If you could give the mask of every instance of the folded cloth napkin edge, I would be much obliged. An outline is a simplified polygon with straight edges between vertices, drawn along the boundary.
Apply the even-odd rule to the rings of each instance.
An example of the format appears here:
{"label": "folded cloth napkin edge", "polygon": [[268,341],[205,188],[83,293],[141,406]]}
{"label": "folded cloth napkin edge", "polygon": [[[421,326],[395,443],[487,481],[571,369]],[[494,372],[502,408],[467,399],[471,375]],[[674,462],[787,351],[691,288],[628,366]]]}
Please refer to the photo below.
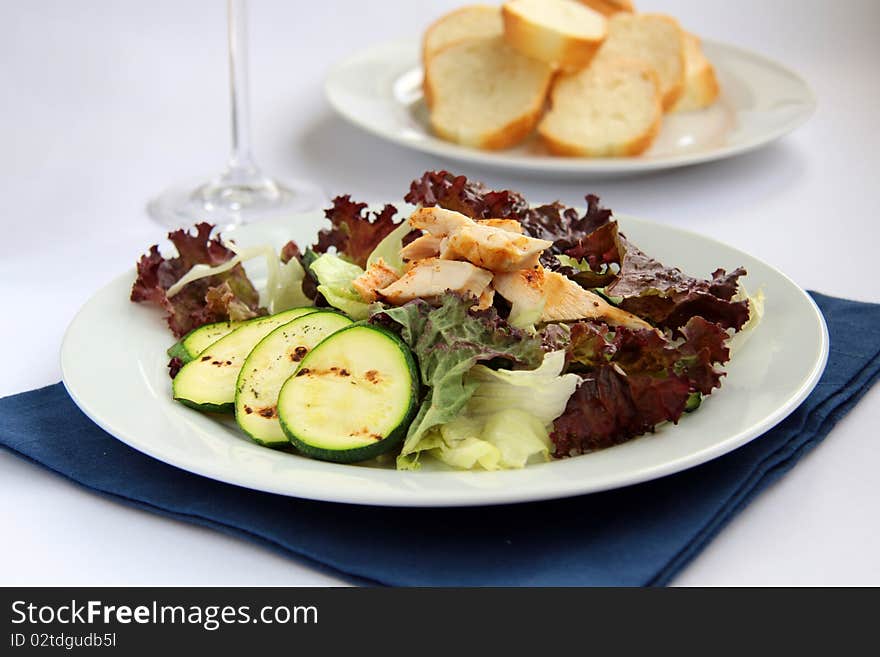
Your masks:
{"label": "folded cloth napkin edge", "polygon": [[[697,555],[703,547],[769,483],[775,481],[791,468],[803,454],[815,447],[844,415],[862,398],[878,375],[878,354],[874,348],[867,355],[857,340],[848,342],[851,348],[838,344],[838,353],[854,360],[871,356],[855,374],[849,366],[846,379],[831,377],[825,386],[833,386],[831,396],[821,400],[814,406],[803,409],[806,415],[824,415],[818,424],[807,421],[798,423],[799,429],[784,442],[771,444],[772,453],[763,453],[763,461],[751,462],[750,469],[743,472],[746,477],[733,491],[727,491],[727,497],[713,515],[703,518],[704,524],[688,537],[677,554],[671,553],[652,578],[646,578],[639,581],[656,585],[665,584]],[[52,454],[50,445],[43,444],[43,456],[48,458],[46,462],[14,447],[6,446],[11,451],[64,476],[87,489],[147,511],[157,512],[168,517],[220,530],[228,534],[258,542],[289,557],[294,555],[320,567],[327,568],[345,579],[356,579],[358,575],[348,574],[360,571],[344,559],[335,565],[322,550],[307,551],[305,543],[298,539],[286,544],[250,530],[247,518],[221,513],[218,517],[232,517],[232,523],[179,510],[186,507],[174,504],[164,507],[110,490],[106,490],[71,476],[48,463],[55,462],[64,467],[63,453]],[[877,314],[877,305],[866,310],[857,303],[828,298],[816,300],[823,306],[829,303],[829,309],[840,313],[836,321],[839,329],[865,328],[852,321],[853,311]],[[17,447],[27,450],[32,446],[40,454],[39,432],[43,429],[38,416],[36,424],[20,427],[37,433],[19,434]],[[22,399],[26,410],[39,410],[39,398],[36,393],[62,387],[57,384],[23,394],[35,396]],[[405,575],[388,572],[389,579],[366,575],[368,582],[393,584]],[[236,487],[202,478],[212,484]],[[200,477],[175,468],[188,477]],[[163,499],[148,492],[148,499]],[[80,470],[81,476],[88,478],[88,473]],[[368,573],[373,564],[368,563],[365,568]],[[71,401],[65,390],[66,403]],[[120,444],[126,451],[132,448]],[[271,536],[273,530],[271,526],[267,530]],[[839,369],[846,369],[839,361]],[[212,513],[209,506],[204,512]]]}
{"label": "folded cloth napkin edge", "polygon": [[[861,379],[851,395],[837,403],[809,440],[795,446],[791,453],[770,463],[752,485],[734,495],[730,506],[722,506],[719,515],[705,526],[688,542],[680,553],[671,559],[668,563],[648,585],[655,586],[665,586],[680,572],[746,507],[758,496],[775,483],[798,463],[802,457],[818,446],[833,429],[836,424],[860,401],[880,375],[877,361],[878,353],[854,379]],[[782,451],[797,441],[791,440],[780,447]],[[810,414],[819,413],[821,409],[817,407]],[[872,363],[876,366],[873,372],[869,369]]]}

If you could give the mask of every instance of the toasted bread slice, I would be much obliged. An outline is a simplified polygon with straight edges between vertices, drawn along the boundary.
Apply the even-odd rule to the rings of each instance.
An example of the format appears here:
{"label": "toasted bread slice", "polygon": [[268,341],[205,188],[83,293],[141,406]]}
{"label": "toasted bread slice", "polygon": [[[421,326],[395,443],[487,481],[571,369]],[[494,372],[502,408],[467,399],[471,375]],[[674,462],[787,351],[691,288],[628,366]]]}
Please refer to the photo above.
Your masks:
{"label": "toasted bread slice", "polygon": [[699,38],[691,33],[686,33],[685,40],[685,81],[684,92],[671,110],[675,112],[693,111],[706,108],[714,103],[719,96],[720,90],[714,68],[703,52]]}
{"label": "toasted bread slice", "polygon": [[523,54],[564,70],[577,70],[587,65],[606,37],[607,31],[607,22],[603,15],[574,0],[511,0],[502,6],[505,39],[515,48]]}
{"label": "toasted bread slice", "polygon": [[634,13],[635,9],[632,0],[580,0],[580,2],[601,13],[606,16],[611,16],[619,12]]}
{"label": "toasted bread slice", "polygon": [[[503,25],[500,7],[485,5],[470,5],[456,10],[444,15],[429,26],[422,39],[422,57],[423,69],[427,68],[430,58],[439,51],[452,44],[471,39],[493,38],[503,35]],[[434,104],[428,84],[423,84],[425,102],[429,108]]]}
{"label": "toasted bread slice", "polygon": [[665,111],[670,109],[683,93],[685,77],[685,34],[676,20],[668,16],[656,14],[637,14],[617,13],[608,20],[609,28],[608,37],[594,59],[641,59],[657,72]]}
{"label": "toasted bread slice", "polygon": [[551,109],[540,122],[538,132],[551,153],[568,156],[599,157],[630,156],[640,154],[650,146],[659,131],[663,112],[658,80],[653,69],[640,60],[616,60],[604,59],[579,72],[558,76],[551,93]]}
{"label": "toasted bread slice", "polygon": [[502,36],[490,39],[465,40],[448,46],[432,56],[425,71],[426,92],[433,100],[430,117],[432,128],[439,137],[464,145],[491,150],[507,148],[521,141],[531,132],[540,117],[553,73],[551,66],[521,54],[506,43]]}
{"label": "toasted bread slice", "polygon": [[432,55],[449,45],[463,40],[475,38],[489,38],[500,36],[503,32],[503,25],[500,8],[496,6],[484,5],[469,5],[444,15],[429,26],[424,35],[423,40],[422,57],[425,64]]}

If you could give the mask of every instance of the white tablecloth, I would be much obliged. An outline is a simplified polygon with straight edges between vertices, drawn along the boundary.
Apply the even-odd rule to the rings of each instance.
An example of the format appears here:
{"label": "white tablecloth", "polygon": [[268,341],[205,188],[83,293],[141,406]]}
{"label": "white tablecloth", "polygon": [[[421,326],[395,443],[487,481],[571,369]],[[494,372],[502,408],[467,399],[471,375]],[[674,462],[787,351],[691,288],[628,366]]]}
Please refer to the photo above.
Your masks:
{"label": "white tablecloth", "polygon": [[[0,3],[0,79],[2,83],[0,181],[3,229],[0,244],[2,396],[59,381],[58,351],[63,331],[81,304],[163,234],[144,214],[145,200],[170,183],[215,173],[225,161],[228,139],[224,7],[220,1],[33,0]],[[818,113],[795,134],[759,152],[716,164],[614,181],[563,183],[504,177],[461,165],[456,171],[524,191],[530,199],[575,202],[593,190],[613,209],[705,233],[748,251],[782,269],[803,287],[863,300],[879,301],[877,263],[880,88],[878,82],[880,3],[759,0],[744,2],[641,0],[641,9],[670,12],[696,33],[753,49],[797,69],[812,85],[819,99]],[[416,38],[427,21],[459,3],[451,1],[316,2],[253,0],[251,10],[251,55],[255,144],[259,161],[274,175],[311,178],[330,191],[367,199],[399,199],[414,175],[445,164],[382,142],[336,119],[322,97],[322,80],[332,63],[366,45],[407,35]],[[0,515],[3,521],[0,584],[189,585],[308,585],[342,583],[341,579],[306,562],[286,559],[255,545],[110,502],[0,450]],[[877,387],[799,465],[742,512],[676,580],[679,585],[750,584],[880,584],[880,441],[880,391]]]}

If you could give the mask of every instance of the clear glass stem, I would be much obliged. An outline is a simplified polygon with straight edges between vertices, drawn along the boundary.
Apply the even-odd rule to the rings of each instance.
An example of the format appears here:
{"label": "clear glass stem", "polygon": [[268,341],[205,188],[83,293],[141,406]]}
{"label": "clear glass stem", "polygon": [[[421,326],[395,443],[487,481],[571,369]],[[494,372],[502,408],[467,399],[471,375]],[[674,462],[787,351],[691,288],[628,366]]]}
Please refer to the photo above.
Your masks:
{"label": "clear glass stem", "polygon": [[228,58],[230,91],[231,149],[225,172],[198,186],[192,185],[174,187],[150,201],[147,208],[150,215],[164,225],[174,228],[202,221],[208,221],[223,230],[230,230],[240,225],[279,214],[289,215],[317,208],[324,203],[326,196],[320,188],[307,182],[299,181],[282,185],[262,173],[253,158],[251,140],[249,102],[246,0],[227,0],[228,26]]}
{"label": "clear glass stem", "polygon": [[285,192],[276,183],[262,174],[253,157],[251,145],[249,94],[248,30],[246,11],[246,0],[227,0],[228,26],[228,55],[230,102],[231,148],[225,171],[216,179],[196,190],[195,195],[204,203],[225,205],[233,210],[258,203],[273,202]]}
{"label": "clear glass stem", "polygon": [[244,174],[245,179],[253,176],[259,171],[253,159],[251,144],[248,75],[248,65],[246,0],[227,0],[228,26],[228,55],[230,90],[231,122],[231,151],[228,163],[229,174]]}

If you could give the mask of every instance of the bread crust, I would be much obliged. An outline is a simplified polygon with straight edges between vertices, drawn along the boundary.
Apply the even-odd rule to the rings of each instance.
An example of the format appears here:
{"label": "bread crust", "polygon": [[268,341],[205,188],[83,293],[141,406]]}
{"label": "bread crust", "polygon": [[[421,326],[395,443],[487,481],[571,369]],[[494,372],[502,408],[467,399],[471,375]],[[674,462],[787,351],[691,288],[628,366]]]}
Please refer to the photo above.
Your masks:
{"label": "bread crust", "polygon": [[[473,9],[484,10],[498,11],[497,7],[493,5],[483,4],[473,4],[464,6],[447,13],[433,21],[424,32],[422,40],[422,62],[424,67],[432,55],[444,48],[439,48],[433,53],[429,52],[429,41],[431,36],[438,26],[451,19],[457,16],[475,10]],[[443,45],[445,47],[459,41],[457,40]]]}
{"label": "bread crust", "polygon": [[578,0],[583,4],[606,16],[611,16],[620,12],[633,13],[635,10],[632,0]]}
{"label": "bread crust", "polygon": [[423,78],[422,83],[423,97],[427,107],[430,110],[434,107],[434,93],[430,70],[430,62],[425,62],[423,66]]}
{"label": "bread crust", "polygon": [[428,107],[431,107],[433,103],[432,93],[427,82],[427,71],[430,58],[442,50],[463,40],[467,40],[467,37],[448,42],[441,47],[433,50],[433,52],[429,50],[429,43],[432,33],[443,23],[460,15],[474,10],[474,9],[491,11],[500,13],[499,8],[495,6],[486,4],[474,4],[461,7],[445,14],[432,22],[425,31],[422,38],[422,46],[421,51],[422,67],[424,72],[423,85],[423,96]]}
{"label": "bread crust", "polygon": [[668,88],[660,87],[663,94],[663,105],[664,111],[669,111],[683,94],[685,86],[686,74],[686,33],[675,18],[664,14],[619,14],[609,19],[609,37],[606,42],[609,48],[613,48],[612,52],[604,52],[600,49],[596,59],[612,57],[617,58],[631,56],[627,53],[617,52],[620,48],[615,42],[615,26],[620,21],[639,21],[646,19],[661,21],[671,26],[678,36],[678,78],[667,82]]}
{"label": "bread crust", "polygon": [[688,35],[688,38],[693,40],[700,66],[696,75],[686,75],[684,91],[670,111],[675,112],[683,112],[700,110],[710,106],[715,102],[720,94],[720,87],[715,70],[710,61],[705,56],[702,50],[699,38],[694,35]]}
{"label": "bread crust", "polygon": [[541,117],[543,108],[545,91],[541,98],[541,102],[527,114],[522,116],[495,132],[486,135],[481,141],[479,147],[486,150],[502,150],[512,147],[524,140],[534,129]]}
{"label": "bread crust", "polygon": [[[429,119],[433,132],[444,140],[485,150],[502,150],[517,145],[532,133],[543,114],[549,90],[555,78],[555,74],[551,72],[546,78],[541,88],[536,92],[533,104],[522,114],[506,124],[495,130],[485,134],[473,142],[461,140],[454,132],[447,130],[436,122],[434,112],[429,113]],[[431,66],[425,68],[423,83],[424,95],[427,104],[429,95],[433,100],[438,95],[431,74]],[[449,49],[461,45],[460,41],[448,45],[434,53],[436,55]],[[434,103],[429,103],[428,108],[432,109]]]}
{"label": "bread crust", "polygon": [[502,8],[502,14],[505,38],[509,44],[525,55],[559,68],[565,71],[575,71],[587,67],[607,35],[607,27],[599,38],[588,38],[569,35],[560,35],[545,27],[530,21],[505,4]]}
{"label": "bread crust", "polygon": [[544,145],[550,153],[557,156],[572,157],[623,157],[640,155],[652,145],[660,130],[662,123],[662,108],[653,123],[645,133],[615,149],[609,150],[593,150],[559,140],[539,129],[539,135]]}
{"label": "bread crust", "polygon": [[[662,96],[659,90],[659,80],[655,71],[638,60],[618,60],[619,65],[638,70],[643,76],[652,82],[656,91],[655,95],[652,122],[644,132],[628,141],[610,148],[592,148],[587,145],[568,142],[559,136],[551,133],[544,123],[539,124],[537,132],[542,142],[549,152],[554,155],[569,157],[623,157],[640,155],[652,145],[661,128],[663,115]],[[551,104],[553,101],[554,89],[551,93]]]}
{"label": "bread crust", "polygon": [[663,94],[663,110],[668,111],[672,108],[684,92],[686,76],[685,43],[686,34],[678,21],[673,17],[663,14],[645,14],[645,16],[650,16],[664,21],[675,27],[680,36],[679,41],[680,41],[679,56],[681,74],[676,84],[674,85]]}
{"label": "bread crust", "polygon": [[684,92],[670,111],[677,112],[695,111],[709,107],[717,100],[720,93],[720,88],[715,71],[711,64],[707,62],[707,64],[693,81],[688,81]]}
{"label": "bread crust", "polygon": [[429,117],[433,131],[444,140],[485,150],[503,150],[517,145],[532,133],[543,113],[546,97],[553,77],[549,77],[540,94],[536,94],[536,102],[527,112],[500,128],[484,135],[475,143],[465,143],[460,140],[457,135],[444,129],[434,121],[434,116]]}

